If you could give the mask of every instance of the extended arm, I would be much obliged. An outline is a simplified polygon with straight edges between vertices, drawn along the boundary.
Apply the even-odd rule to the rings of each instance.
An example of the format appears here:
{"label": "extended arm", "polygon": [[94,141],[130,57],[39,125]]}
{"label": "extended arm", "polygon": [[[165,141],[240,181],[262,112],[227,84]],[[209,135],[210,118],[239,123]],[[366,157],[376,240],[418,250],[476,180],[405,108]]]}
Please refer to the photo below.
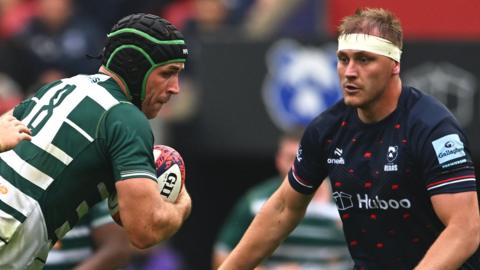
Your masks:
{"label": "extended arm", "polygon": [[431,199],[434,209],[437,215],[446,227],[429,249],[424,257],[414,270],[433,269],[457,269],[478,249],[480,238],[480,221],[477,194],[476,192],[463,192],[461,193],[433,195]]}
{"label": "extended arm", "polygon": [[231,270],[252,269],[260,263],[262,259],[271,254],[275,249],[288,235],[295,227],[304,216],[306,208],[312,197],[303,195],[294,190],[290,185],[286,177],[282,184],[279,188],[270,198],[265,204],[257,215],[239,243],[220,267],[221,270]]}
{"label": "extended arm", "polygon": [[171,203],[163,199],[158,191],[157,184],[150,179],[137,178],[116,182],[116,188],[118,196],[120,216],[124,227],[127,232],[130,242],[136,247],[141,249],[150,247],[172,236],[178,230],[190,213],[191,205],[191,200],[185,188],[182,188],[176,203]]}
{"label": "extended arm", "polygon": [[94,253],[87,259],[75,268],[75,270],[97,270],[118,269],[128,263],[130,256],[130,248],[128,240],[124,230],[119,226],[112,222],[100,226],[92,230],[92,237],[96,247]]}

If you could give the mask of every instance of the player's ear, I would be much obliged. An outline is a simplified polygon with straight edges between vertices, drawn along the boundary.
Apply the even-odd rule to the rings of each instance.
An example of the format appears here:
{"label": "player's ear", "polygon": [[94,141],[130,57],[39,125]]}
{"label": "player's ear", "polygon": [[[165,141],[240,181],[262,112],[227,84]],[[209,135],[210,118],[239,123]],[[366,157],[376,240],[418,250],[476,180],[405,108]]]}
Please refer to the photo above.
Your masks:
{"label": "player's ear", "polygon": [[400,73],[400,63],[395,61],[393,61],[392,71],[392,75],[399,75]]}

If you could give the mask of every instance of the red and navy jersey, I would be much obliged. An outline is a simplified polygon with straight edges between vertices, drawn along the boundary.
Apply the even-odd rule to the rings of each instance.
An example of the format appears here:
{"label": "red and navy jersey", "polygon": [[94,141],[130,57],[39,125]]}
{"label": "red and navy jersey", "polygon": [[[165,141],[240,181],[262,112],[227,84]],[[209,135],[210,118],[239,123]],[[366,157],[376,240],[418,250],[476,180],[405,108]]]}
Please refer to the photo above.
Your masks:
{"label": "red and navy jersey", "polygon": [[[313,193],[325,177],[329,176],[332,186],[333,194],[342,219],[346,238],[350,252],[355,262],[355,269],[375,270],[380,269],[412,269],[421,259],[444,228],[435,213],[429,197],[437,194],[476,191],[476,178],[466,136],[452,114],[440,103],[433,98],[411,87],[403,87],[397,109],[383,120],[373,124],[366,124],[360,121],[355,108],[349,107],[341,101],[314,119],[305,130],[294,164],[289,174],[289,182],[294,189],[305,194]],[[464,264],[462,269],[480,269],[478,252]]]}

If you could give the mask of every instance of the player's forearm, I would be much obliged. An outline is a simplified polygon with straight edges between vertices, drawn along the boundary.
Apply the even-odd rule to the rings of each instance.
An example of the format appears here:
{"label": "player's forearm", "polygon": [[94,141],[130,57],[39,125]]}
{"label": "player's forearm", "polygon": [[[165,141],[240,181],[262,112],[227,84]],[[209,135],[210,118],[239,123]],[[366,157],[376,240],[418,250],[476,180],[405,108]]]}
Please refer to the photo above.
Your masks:
{"label": "player's forearm", "polygon": [[257,215],[239,243],[219,268],[221,270],[231,270],[252,269],[260,263],[262,259],[270,255],[293,229],[304,215],[304,211],[300,211],[287,207],[286,203],[275,193],[265,204]]}
{"label": "player's forearm", "polygon": [[467,224],[454,224],[447,226],[430,248],[424,257],[415,269],[416,270],[433,269],[443,269],[447,270],[452,269],[457,269],[478,249],[480,238],[480,234],[478,226]]}
{"label": "player's forearm", "polygon": [[149,248],[171,237],[181,226],[183,219],[175,207],[169,202],[163,202],[164,205],[160,208],[158,208],[152,213],[150,213],[150,219],[142,225],[137,225],[139,228],[135,228],[133,233],[129,233],[129,240],[133,246],[139,249],[144,249]]}
{"label": "player's forearm", "polygon": [[190,213],[191,201],[189,196],[185,189],[178,195],[177,202],[172,203],[163,198],[158,191],[157,183],[149,179],[138,178],[126,181],[120,181],[116,183],[116,187],[119,200],[119,211],[123,226],[127,233],[130,242],[135,248],[144,249],[150,247],[166,239],[175,233],[183,223]]}

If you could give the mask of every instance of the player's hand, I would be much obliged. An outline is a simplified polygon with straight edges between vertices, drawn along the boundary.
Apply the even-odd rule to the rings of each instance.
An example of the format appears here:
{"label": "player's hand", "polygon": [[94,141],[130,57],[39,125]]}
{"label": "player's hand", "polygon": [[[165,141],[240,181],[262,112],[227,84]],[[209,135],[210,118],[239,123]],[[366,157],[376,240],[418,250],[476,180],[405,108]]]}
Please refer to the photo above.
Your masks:
{"label": "player's hand", "polygon": [[6,114],[0,117],[0,153],[11,149],[17,145],[20,141],[25,140],[31,140],[31,131],[20,121],[16,119],[12,114]]}
{"label": "player's hand", "polygon": [[185,184],[182,188],[180,193],[175,204],[178,208],[181,208],[184,214],[184,220],[190,215],[191,207],[191,199],[189,194],[186,189],[186,188]]}
{"label": "player's hand", "polygon": [[181,190],[179,195],[178,196],[176,203],[178,203],[182,201],[190,201],[191,199],[189,193],[188,193],[185,185],[184,184]]}

